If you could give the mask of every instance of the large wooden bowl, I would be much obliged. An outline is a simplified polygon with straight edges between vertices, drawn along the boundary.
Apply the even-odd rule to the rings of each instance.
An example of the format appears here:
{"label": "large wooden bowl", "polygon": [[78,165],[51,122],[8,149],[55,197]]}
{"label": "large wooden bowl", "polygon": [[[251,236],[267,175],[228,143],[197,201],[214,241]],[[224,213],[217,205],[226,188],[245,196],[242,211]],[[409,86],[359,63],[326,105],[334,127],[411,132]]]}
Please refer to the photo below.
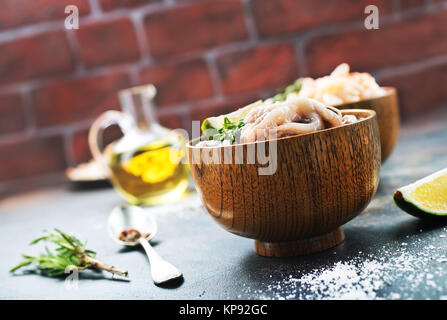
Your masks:
{"label": "large wooden bowl", "polygon": [[384,162],[391,154],[397,142],[399,134],[400,125],[398,99],[396,89],[391,87],[385,87],[387,94],[384,96],[376,98],[364,100],[357,102],[350,103],[334,106],[340,109],[370,109],[376,111],[379,127],[382,155],[382,162]]}
{"label": "large wooden bowl", "polygon": [[[381,154],[378,127],[375,112],[370,110],[346,110],[342,113],[359,115],[366,118],[359,122],[304,135],[281,138],[269,141],[213,148],[195,147],[196,141],[191,141],[187,146],[192,175],[198,192],[206,209],[215,221],[229,232],[242,236],[255,239],[255,252],[263,256],[273,256],[277,257],[301,255],[325,250],[342,242],[345,234],[340,226],[352,219],[364,209],[370,201],[378,186],[381,162]],[[277,149],[276,173],[269,175],[259,175],[258,168],[267,167],[247,156],[247,151],[264,147],[268,151],[271,143],[276,143]],[[200,153],[213,149],[221,160],[227,152],[235,158],[237,148],[243,149],[242,164],[217,164],[201,160]]]}

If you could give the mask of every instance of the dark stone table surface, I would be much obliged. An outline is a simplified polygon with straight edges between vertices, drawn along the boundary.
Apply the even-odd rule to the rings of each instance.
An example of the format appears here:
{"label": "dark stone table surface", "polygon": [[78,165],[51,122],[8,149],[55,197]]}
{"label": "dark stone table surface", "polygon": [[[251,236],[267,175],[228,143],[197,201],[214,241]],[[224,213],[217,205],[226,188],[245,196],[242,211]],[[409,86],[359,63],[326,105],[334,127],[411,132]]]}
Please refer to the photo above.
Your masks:
{"label": "dark stone table surface", "polygon": [[[274,259],[257,256],[253,250],[253,241],[230,234],[218,227],[204,211],[197,196],[193,192],[180,202],[145,209],[155,216],[159,226],[159,233],[154,244],[159,253],[184,272],[184,282],[176,286],[165,288],[155,286],[151,280],[149,264],[143,251],[122,249],[109,238],[106,229],[106,220],[113,207],[121,203],[119,196],[111,189],[88,191],[71,191],[64,187],[37,191],[4,199],[0,202],[0,299],[347,299],[447,299],[447,225],[426,223],[405,213],[395,206],[392,200],[393,190],[447,166],[447,110],[444,109],[405,124],[397,147],[391,157],[382,167],[380,186],[373,200],[364,212],[344,226],[346,238],[342,244],[325,252],[297,258]],[[95,250],[103,261],[129,270],[131,280],[112,279],[108,274],[86,271],[77,283],[20,272],[13,276],[7,271],[19,261],[21,253],[38,253],[43,247],[29,247],[27,243],[43,231],[56,227],[88,240],[88,246]]]}

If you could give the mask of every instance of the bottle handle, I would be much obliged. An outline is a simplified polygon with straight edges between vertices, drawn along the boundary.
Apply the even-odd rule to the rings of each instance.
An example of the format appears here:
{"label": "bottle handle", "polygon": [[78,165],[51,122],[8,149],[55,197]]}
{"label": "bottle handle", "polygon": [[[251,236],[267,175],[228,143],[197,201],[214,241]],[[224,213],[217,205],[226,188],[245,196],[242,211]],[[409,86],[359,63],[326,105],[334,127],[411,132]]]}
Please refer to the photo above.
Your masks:
{"label": "bottle handle", "polygon": [[132,125],[132,121],[129,116],[119,111],[110,110],[103,113],[94,121],[90,128],[88,136],[88,141],[91,152],[95,161],[102,164],[110,175],[110,170],[107,164],[108,162],[103,152],[104,148],[103,143],[103,133],[106,129],[112,125],[117,124],[120,128],[124,135],[126,134]]}

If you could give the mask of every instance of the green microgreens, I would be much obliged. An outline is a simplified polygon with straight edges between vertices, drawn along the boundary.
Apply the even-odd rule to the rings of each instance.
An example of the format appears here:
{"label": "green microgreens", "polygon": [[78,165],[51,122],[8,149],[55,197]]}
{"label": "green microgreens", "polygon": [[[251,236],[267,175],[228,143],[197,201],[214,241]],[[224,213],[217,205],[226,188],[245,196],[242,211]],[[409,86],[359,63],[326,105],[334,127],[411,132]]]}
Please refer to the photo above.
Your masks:
{"label": "green microgreens", "polygon": [[298,78],[298,79],[293,82],[293,83],[286,86],[282,87],[277,90],[277,94],[272,98],[274,103],[275,102],[280,101],[284,101],[290,93],[297,92],[301,91],[302,83],[302,78]]}
{"label": "green microgreens", "polygon": [[242,118],[236,122],[231,121],[231,120],[226,117],[225,116],[223,127],[218,130],[218,133],[213,136],[213,140],[224,141],[224,140],[228,140],[233,144],[236,140],[236,138],[241,128],[245,125]]}

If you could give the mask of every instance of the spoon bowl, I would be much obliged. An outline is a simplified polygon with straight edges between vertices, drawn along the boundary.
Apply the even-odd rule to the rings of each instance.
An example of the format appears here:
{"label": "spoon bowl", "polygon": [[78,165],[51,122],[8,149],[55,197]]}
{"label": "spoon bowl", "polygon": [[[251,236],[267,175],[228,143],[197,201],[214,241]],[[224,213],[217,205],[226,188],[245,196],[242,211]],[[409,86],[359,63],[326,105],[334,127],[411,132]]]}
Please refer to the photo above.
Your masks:
{"label": "spoon bowl", "polygon": [[[114,208],[108,219],[108,231],[111,238],[117,243],[124,246],[135,246],[139,244],[142,245],[147,255],[150,262],[152,278],[155,284],[159,285],[179,279],[183,277],[181,272],[175,267],[163,259],[152,247],[149,242],[149,240],[153,239],[157,232],[157,225],[154,219],[140,207],[129,205],[122,205]],[[142,234],[148,234],[148,237],[141,237],[135,241],[123,241],[119,239],[121,232],[128,229],[133,229],[138,231]]]}
{"label": "spoon bowl", "polygon": [[143,234],[150,234],[145,239],[149,241],[154,238],[158,231],[157,226],[153,218],[142,209],[136,206],[121,205],[113,209],[108,219],[108,232],[111,238],[117,243],[124,246],[135,246],[139,244],[139,242],[123,241],[119,239],[122,230],[133,229],[137,230]]}

